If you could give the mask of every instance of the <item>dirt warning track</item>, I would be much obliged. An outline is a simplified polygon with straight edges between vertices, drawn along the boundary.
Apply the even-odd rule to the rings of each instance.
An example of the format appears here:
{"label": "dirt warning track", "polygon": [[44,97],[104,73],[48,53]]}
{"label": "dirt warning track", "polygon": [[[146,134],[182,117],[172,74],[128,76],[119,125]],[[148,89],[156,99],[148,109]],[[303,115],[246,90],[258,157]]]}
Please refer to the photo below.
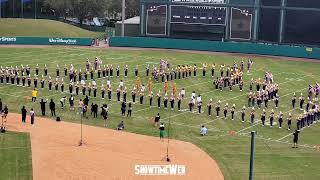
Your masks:
{"label": "dirt warning track", "polygon": [[51,179],[94,180],[132,180],[148,179],[165,180],[175,179],[180,180],[222,180],[224,178],[217,164],[212,158],[199,148],[190,143],[175,140],[171,140],[169,148],[170,152],[171,164],[186,165],[186,174],[179,176],[175,175],[153,176],[143,176],[135,174],[135,165],[164,165],[168,164],[164,159],[167,146],[166,141],[162,142],[159,138],[112,130],[104,128],[83,125],[83,136],[85,141],[85,145],[80,147],[78,145],[80,134],[80,124],[64,122],[57,122],[48,119],[36,117],[34,126],[30,126],[30,119],[27,119],[27,124],[22,124],[20,115],[12,113],[8,115],[7,128],[10,131],[29,132],[31,140],[32,154],[33,178],[35,180]]}

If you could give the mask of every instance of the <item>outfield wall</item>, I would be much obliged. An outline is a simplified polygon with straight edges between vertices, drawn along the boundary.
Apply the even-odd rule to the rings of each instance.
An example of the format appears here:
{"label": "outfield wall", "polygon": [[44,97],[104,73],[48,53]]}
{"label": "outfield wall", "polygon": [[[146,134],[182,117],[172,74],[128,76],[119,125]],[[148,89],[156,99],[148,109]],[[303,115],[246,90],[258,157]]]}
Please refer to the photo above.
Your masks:
{"label": "outfield wall", "polygon": [[130,47],[153,48],[175,49],[190,50],[208,51],[221,52],[227,52],[236,53],[253,54],[266,55],[279,56],[294,57],[303,58],[320,59],[320,48],[314,48],[294,46],[285,45],[265,44],[261,43],[239,42],[221,42],[215,41],[195,40],[177,39],[161,38],[139,37],[111,37],[109,44],[112,47]]}
{"label": "outfield wall", "polygon": [[86,46],[90,46],[92,43],[93,39],[89,38],[58,38],[38,37],[1,37],[0,35],[0,44],[6,44],[34,45],[67,45]]}

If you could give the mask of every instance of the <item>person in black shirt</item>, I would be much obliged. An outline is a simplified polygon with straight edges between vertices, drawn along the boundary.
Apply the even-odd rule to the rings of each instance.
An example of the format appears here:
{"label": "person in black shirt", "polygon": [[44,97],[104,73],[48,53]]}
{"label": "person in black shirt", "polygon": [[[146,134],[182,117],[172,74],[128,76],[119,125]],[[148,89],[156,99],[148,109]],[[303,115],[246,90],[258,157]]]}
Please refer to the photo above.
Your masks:
{"label": "person in black shirt", "polygon": [[4,118],[6,123],[6,118],[8,114],[8,108],[5,104],[3,111],[4,115],[3,113],[3,120]]}
{"label": "person in black shirt", "polygon": [[42,116],[45,116],[46,109],[45,111],[45,106],[47,102],[48,101],[44,101],[43,99],[41,99],[40,104],[41,108]]}
{"label": "person in black shirt", "polygon": [[99,105],[95,104],[93,106],[93,114],[94,118],[97,118],[98,110],[98,106]]}
{"label": "person in black shirt", "polygon": [[22,123],[25,123],[26,121],[27,109],[26,111],[25,106],[23,106],[21,110],[22,119]]}
{"label": "person in black shirt", "polygon": [[52,116],[56,116],[55,111],[55,102],[54,104],[53,100],[52,98],[49,104],[50,109],[51,113]]}
{"label": "person in black shirt", "polygon": [[83,101],[85,106],[88,106],[89,102],[89,98],[90,97],[86,96]]}
{"label": "person in black shirt", "polygon": [[127,117],[131,116],[129,117],[131,117],[132,111],[132,103],[130,101],[128,105],[128,110]]}
{"label": "person in black shirt", "polygon": [[160,115],[158,112],[154,119],[155,124],[153,125],[158,126],[159,125],[160,119]]}
{"label": "person in black shirt", "polygon": [[298,143],[299,135],[300,131],[299,130],[295,130],[295,132],[293,134],[293,147],[291,148],[298,148]]}
{"label": "person in black shirt", "polygon": [[121,105],[121,115],[124,116],[125,116],[126,108],[126,103],[124,100]]}

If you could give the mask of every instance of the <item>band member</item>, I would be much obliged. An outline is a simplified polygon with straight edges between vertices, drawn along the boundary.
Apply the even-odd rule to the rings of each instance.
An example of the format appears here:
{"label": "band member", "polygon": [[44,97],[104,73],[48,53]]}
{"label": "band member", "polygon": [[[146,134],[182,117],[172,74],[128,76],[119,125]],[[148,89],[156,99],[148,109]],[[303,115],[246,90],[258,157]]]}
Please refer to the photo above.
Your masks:
{"label": "band member", "polygon": [[181,103],[182,97],[180,93],[179,93],[177,98],[178,102],[178,111],[181,111]]}
{"label": "band member", "polygon": [[298,143],[299,135],[300,131],[299,130],[295,130],[295,132],[293,134],[293,147],[291,148],[298,148]]}
{"label": "band member", "polygon": [[112,89],[110,85],[107,89],[108,93],[108,100],[111,101],[112,95]]}
{"label": "band member", "polygon": [[127,77],[128,73],[128,67],[129,66],[125,65],[124,70],[124,76]]}
{"label": "band member", "polygon": [[220,108],[221,104],[220,106],[221,102],[220,99],[217,103],[215,109],[216,107],[216,117],[219,117]]}
{"label": "band member", "polygon": [[163,101],[164,105],[164,108],[167,109],[168,98],[167,93],[165,93]]}
{"label": "band member", "polygon": [[151,77],[149,77],[148,84],[148,91],[149,95],[152,90],[152,81]]}
{"label": "band member", "polygon": [[234,119],[234,115],[236,106],[235,108],[235,104],[233,104],[231,110],[231,117],[233,121]]}
{"label": "band member", "polygon": [[289,115],[287,119],[288,130],[290,131],[291,129],[292,120],[292,116],[290,112]]}
{"label": "band member", "polygon": [[254,107],[252,107],[251,116],[251,122],[253,125],[255,116],[255,111]]}
{"label": "band member", "polygon": [[167,80],[166,80],[163,87],[164,87],[164,93],[167,93],[168,91],[169,85]]}
{"label": "band member", "polygon": [[[93,90],[93,94],[95,98],[97,94],[97,89],[95,84],[92,88]],[[89,95],[90,97],[90,92]]]}
{"label": "band member", "polygon": [[174,98],[175,100],[174,95],[172,92],[170,99],[171,110],[174,110]]}
{"label": "band member", "polygon": [[211,98],[208,104],[207,103],[208,111],[208,115],[211,116],[212,105],[213,105],[212,99]]}
{"label": "band member", "polygon": [[206,75],[207,64],[204,63],[202,69],[202,74],[204,78]]}
{"label": "band member", "polygon": [[44,86],[45,80],[42,74],[42,77],[40,81],[41,87],[43,90]]}
{"label": "band member", "polygon": [[278,108],[279,98],[277,95],[275,99],[275,104],[276,108]]}
{"label": "band member", "polygon": [[279,125],[279,128],[282,128],[283,118],[283,114],[280,110],[278,118]]}
{"label": "band member", "polygon": [[228,108],[228,104],[227,102],[224,108],[224,119],[228,118],[227,117]]}
{"label": "band member", "polygon": [[34,87],[37,88],[38,80],[37,76],[35,74],[34,81]]}
{"label": "band member", "polygon": [[72,94],[73,92],[73,82],[70,82],[69,85],[69,93]]}
{"label": "band member", "polygon": [[194,64],[193,71],[193,75],[196,76],[197,68],[196,64]]}
{"label": "band member", "polygon": [[304,98],[302,92],[299,98],[300,102],[299,106],[300,104],[300,110],[303,110]]}
{"label": "band member", "polygon": [[144,100],[144,97],[145,87],[146,86],[142,85],[140,91],[140,104],[143,104]]}
{"label": "band member", "polygon": [[48,76],[48,68],[46,64],[44,66],[43,72],[44,70],[44,76]]}
{"label": "band member", "polygon": [[66,63],[64,66],[64,76],[67,76],[68,73],[68,69]]}
{"label": "band member", "polygon": [[119,64],[116,69],[116,74],[118,78],[120,75],[120,69]]}
{"label": "band member", "polygon": [[266,125],[265,124],[266,116],[266,111],[264,108],[263,111],[261,115],[262,126]]}
{"label": "band member", "polygon": [[111,63],[110,68],[109,72],[110,70],[110,77],[113,77],[113,67]]}
{"label": "band member", "polygon": [[296,100],[296,94],[294,92],[292,99],[292,108],[294,109],[295,108]]}
{"label": "band member", "polygon": [[39,65],[37,63],[35,70],[37,77],[39,74]]}
{"label": "band member", "polygon": [[153,92],[152,91],[148,93],[150,94],[148,95],[149,97],[149,106],[151,107],[153,103]]}
{"label": "band member", "polygon": [[86,85],[84,84],[82,84],[82,95],[86,95]]}
{"label": "band member", "polygon": [[136,87],[133,87],[133,90],[131,92],[132,100],[133,104],[135,104],[136,94]]}
{"label": "band member", "polygon": [[253,94],[253,93],[251,90],[248,95],[248,107],[252,106],[251,105]]}
{"label": "band member", "polygon": [[146,77],[150,76],[149,75],[150,67],[149,69],[149,64],[147,64],[146,69]]}
{"label": "band member", "polygon": [[122,92],[123,96],[123,102],[126,102],[127,98],[127,88],[125,86]]}
{"label": "band member", "polygon": [[160,110],[161,102],[161,91],[159,90],[157,94],[157,101],[158,107]]}
{"label": "band member", "polygon": [[29,73],[27,80],[28,86],[29,87],[31,87],[31,78]]}
{"label": "band member", "polygon": [[101,85],[101,99],[103,100],[105,97],[105,89],[104,85]]}
{"label": "band member", "polygon": [[137,64],[134,70],[135,74],[135,78],[136,76],[137,78],[139,73],[138,66]]}
{"label": "band member", "polygon": [[246,107],[244,105],[241,112],[241,118],[242,122],[245,122],[245,113]]}
{"label": "band member", "polygon": [[59,65],[57,65],[56,68],[56,76],[59,77]]}
{"label": "band member", "polygon": [[77,82],[75,86],[76,95],[79,95],[79,82]]}
{"label": "band member", "polygon": [[224,73],[225,64],[221,64],[220,67],[220,76],[223,77]]}
{"label": "band member", "polygon": [[61,89],[61,93],[65,92],[64,91],[64,82],[62,78],[60,87]]}
{"label": "band member", "polygon": [[214,77],[215,71],[215,64],[214,62],[211,66],[211,76]]}
{"label": "band member", "polygon": [[272,128],[273,127],[274,115],[274,110],[272,109],[269,117],[270,123],[270,127]]}
{"label": "band member", "polygon": [[117,101],[120,102],[120,94],[121,92],[119,88],[117,88],[116,91]]}

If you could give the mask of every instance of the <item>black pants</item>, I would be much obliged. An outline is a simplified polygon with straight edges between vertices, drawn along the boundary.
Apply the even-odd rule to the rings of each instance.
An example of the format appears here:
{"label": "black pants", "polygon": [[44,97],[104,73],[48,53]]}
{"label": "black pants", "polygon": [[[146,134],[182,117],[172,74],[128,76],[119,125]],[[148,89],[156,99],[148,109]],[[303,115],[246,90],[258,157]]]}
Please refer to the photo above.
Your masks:
{"label": "black pants", "polygon": [[26,116],[22,116],[22,122],[25,123],[26,121]]}
{"label": "black pants", "polygon": [[56,116],[55,111],[55,109],[51,109],[51,112],[52,116]]}
{"label": "black pants", "polygon": [[132,114],[132,110],[128,110],[127,117],[130,116],[130,118]]}
{"label": "black pants", "polygon": [[32,97],[32,102],[36,102],[36,97]]}
{"label": "black pants", "polygon": [[41,107],[42,116],[45,116],[45,109],[42,109]]}
{"label": "black pants", "polygon": [[97,111],[95,111],[93,112],[94,118],[97,118]]}

